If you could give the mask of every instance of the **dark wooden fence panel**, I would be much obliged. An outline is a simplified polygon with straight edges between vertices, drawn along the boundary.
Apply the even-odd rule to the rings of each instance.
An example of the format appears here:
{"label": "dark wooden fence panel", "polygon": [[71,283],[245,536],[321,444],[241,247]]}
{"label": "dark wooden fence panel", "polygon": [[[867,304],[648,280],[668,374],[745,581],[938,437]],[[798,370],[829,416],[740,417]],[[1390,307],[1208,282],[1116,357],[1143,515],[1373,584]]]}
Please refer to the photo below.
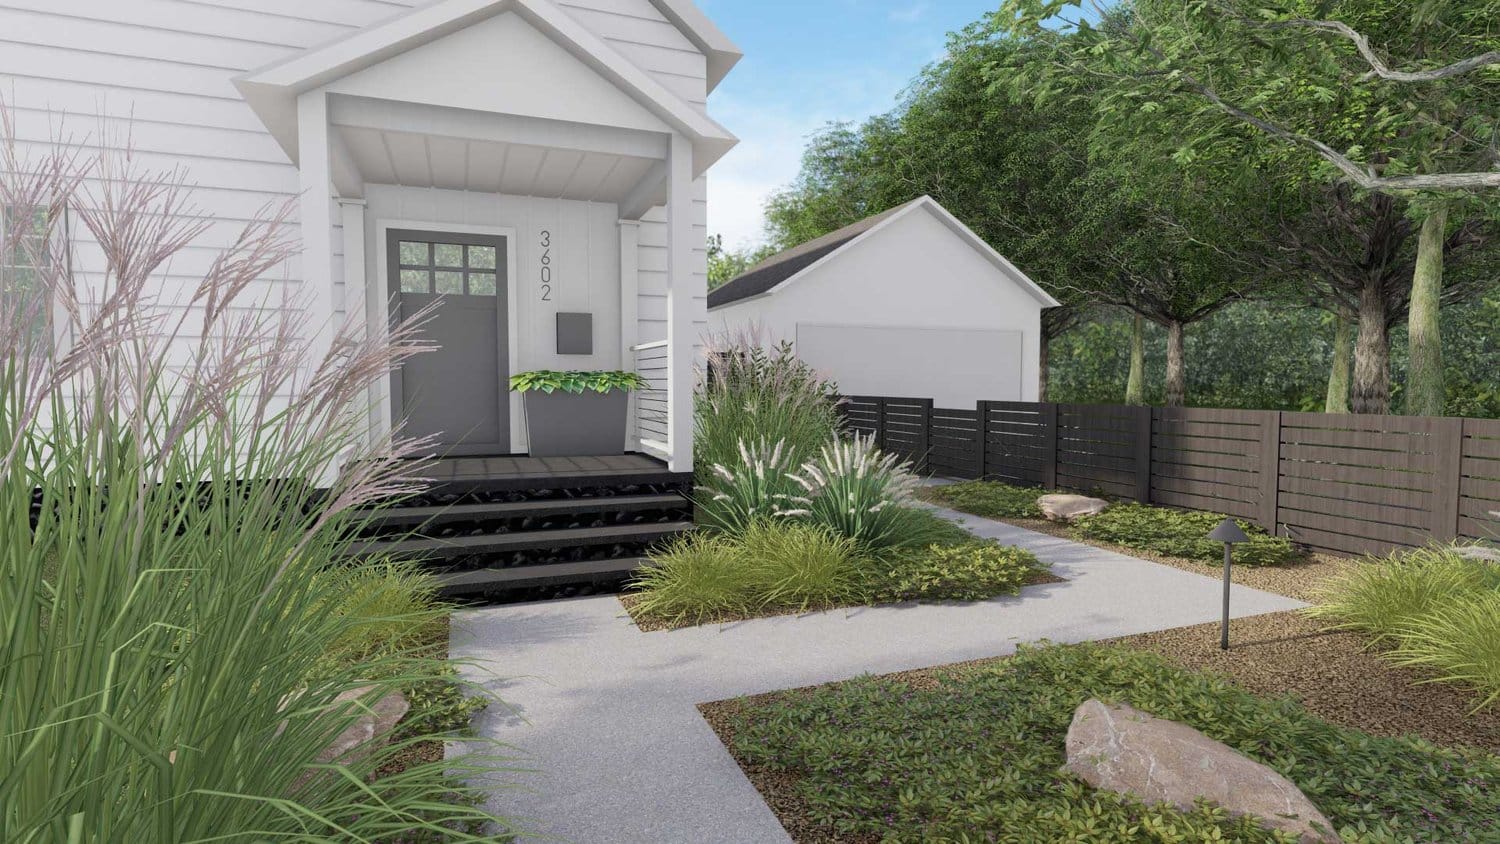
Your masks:
{"label": "dark wooden fence panel", "polygon": [[[1138,476],[1142,469],[1137,445],[1142,429],[1140,409],[1126,406],[1094,405],[1059,405],[1057,412],[1057,487],[1085,492],[1101,492],[1109,496],[1147,500],[1150,493],[1142,491],[1138,484]],[[1149,416],[1147,416],[1147,437],[1149,442]]]}
{"label": "dark wooden fence panel", "polygon": [[980,414],[978,410],[964,410],[933,408],[931,412],[929,466],[933,473],[958,478],[973,479],[983,475],[983,454],[979,422]]}
{"label": "dark wooden fence panel", "polygon": [[1456,514],[1451,529],[1441,528],[1443,473],[1443,436],[1451,420],[1417,417],[1334,415],[1313,413],[1283,413],[1282,417],[1279,514],[1284,535],[1313,547],[1343,553],[1383,553],[1428,544],[1433,538],[1455,538]]}
{"label": "dark wooden fence panel", "polygon": [[1054,486],[1056,482],[1048,479],[1048,470],[1055,471],[1055,405],[999,401],[979,402],[980,417],[984,422],[984,459],[983,476],[1021,486]]}
{"label": "dark wooden fence panel", "polygon": [[1306,413],[980,401],[975,410],[934,408],[930,399],[852,396],[843,404],[846,428],[876,437],[882,448],[913,462],[919,470],[956,478],[982,477],[1024,486],[1073,490],[1185,508],[1232,514],[1316,549],[1347,554],[1383,553],[1458,539],[1500,539],[1500,421],[1450,418],[1341,415]]}
{"label": "dark wooden fence panel", "polygon": [[1500,421],[1469,419],[1464,421],[1459,488],[1458,535],[1468,538],[1500,540]]}
{"label": "dark wooden fence panel", "polygon": [[[1275,498],[1274,462],[1270,463],[1272,476],[1268,479],[1265,457],[1267,428],[1274,424],[1275,412],[1181,408],[1157,408],[1152,411],[1151,458],[1151,501],[1181,508],[1220,512],[1257,522],[1266,517],[1266,497]],[[1274,525],[1274,515],[1268,526]]]}

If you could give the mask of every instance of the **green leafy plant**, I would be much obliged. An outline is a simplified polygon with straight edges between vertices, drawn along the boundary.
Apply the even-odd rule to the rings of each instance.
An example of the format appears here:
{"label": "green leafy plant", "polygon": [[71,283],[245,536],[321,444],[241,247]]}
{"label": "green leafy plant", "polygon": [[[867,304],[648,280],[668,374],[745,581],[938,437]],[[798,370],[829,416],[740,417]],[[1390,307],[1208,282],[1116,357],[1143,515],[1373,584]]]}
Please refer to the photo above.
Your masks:
{"label": "green leafy plant", "polygon": [[1159,717],[1184,723],[1287,776],[1329,817],[1345,841],[1491,841],[1500,839],[1500,759],[1480,752],[1441,749],[1416,738],[1381,738],[1321,721],[1289,698],[1259,698],[1216,676],[1183,670],[1154,655],[1110,646],[1022,646],[1012,658],[933,672],[921,682],[869,677],[739,702],[727,715],[733,753],[764,788],[775,789],[774,803],[795,808],[810,837],[829,840],[964,841],[997,840],[1135,842],[1231,841],[1264,844],[1287,841],[1248,818],[1235,818],[1207,803],[1185,811],[1091,788],[1063,771],[1065,739],[1076,706],[1091,698],[1126,703]]}
{"label": "green leafy plant", "polygon": [[987,542],[973,541],[955,545],[933,545],[922,551],[906,555],[896,564],[885,567],[880,574],[880,583],[874,590],[886,600],[959,601],[985,600],[1001,595],[1013,595],[1046,568],[1033,554],[1023,549]]}
{"label": "green leafy plant", "polygon": [[342,693],[368,687],[366,702],[443,676],[444,659],[421,652],[406,633],[433,618],[430,592],[393,567],[365,578],[337,568],[369,512],[416,488],[423,465],[402,441],[370,443],[361,412],[367,388],[421,349],[412,323],[398,323],[386,337],[335,332],[325,351],[301,339],[302,308],[241,308],[254,280],[274,276],[299,249],[287,223],[293,203],[244,228],[207,266],[205,274],[170,303],[155,300],[167,266],[218,222],[180,211],[194,204],[175,176],[140,172],[130,160],[91,161],[83,150],[43,154],[35,169],[0,167],[0,208],[71,208],[78,228],[100,247],[86,295],[61,260],[37,263],[36,277],[72,345],[61,351],[25,320],[0,319],[0,680],[0,838],[7,841],[202,841],[234,836],[268,840],[390,840],[442,834],[449,841],[488,840],[475,825],[506,825],[482,807],[486,788],[465,783],[499,776],[508,767],[497,744],[480,738],[451,758],[387,768],[414,743],[442,738],[419,730],[359,757],[328,764],[318,758],[360,713],[332,703]]}
{"label": "green leafy plant", "polygon": [[548,394],[559,392],[578,394],[588,392],[607,393],[615,390],[636,391],[649,388],[649,383],[637,373],[622,371],[565,371],[537,370],[512,375],[509,382],[511,391],[521,393],[536,391]]}
{"label": "green leafy plant", "polygon": [[[1223,545],[1208,539],[1208,534],[1226,517],[1222,514],[1155,507],[1131,502],[1117,504],[1098,514],[1080,518],[1074,524],[1074,530],[1081,537],[1144,551],[1212,563],[1223,560]],[[1238,525],[1250,536],[1250,541],[1235,546],[1234,557],[1237,564],[1253,566],[1273,566],[1293,562],[1306,556],[1287,539],[1270,536],[1257,526],[1241,520]]]}
{"label": "green leafy plant", "polygon": [[472,720],[489,705],[490,700],[482,694],[470,694],[471,687],[459,680],[456,669],[450,665],[444,667],[437,675],[409,685],[403,692],[409,704],[409,712],[402,722],[400,735],[407,736],[437,734],[447,736],[468,738],[473,736]]}
{"label": "green leafy plant", "polygon": [[803,517],[853,540],[863,548],[873,550],[902,544],[905,539],[897,530],[902,523],[898,510],[912,500],[920,482],[896,455],[882,453],[875,445],[873,437],[855,436],[846,440],[837,440],[824,446],[815,458],[806,462],[792,478],[802,489],[802,495],[792,500],[800,509],[787,510],[786,515]]}
{"label": "green leafy plant", "polygon": [[1046,492],[1035,488],[1020,487],[998,482],[977,480],[925,488],[921,494],[924,499],[953,509],[987,518],[1039,519],[1043,516],[1036,501]]}

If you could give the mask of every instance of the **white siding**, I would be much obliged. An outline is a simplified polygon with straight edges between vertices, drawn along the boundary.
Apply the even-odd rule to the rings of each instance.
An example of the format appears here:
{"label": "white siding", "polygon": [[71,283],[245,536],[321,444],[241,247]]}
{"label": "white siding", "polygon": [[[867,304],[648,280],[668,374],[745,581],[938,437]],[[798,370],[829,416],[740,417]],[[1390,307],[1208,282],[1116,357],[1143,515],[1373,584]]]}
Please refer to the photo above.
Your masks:
{"label": "white siding", "polygon": [[[872,380],[860,380],[860,388],[881,394],[939,399],[965,409],[978,399],[1035,401],[1038,389],[1041,304],[1027,291],[930,212],[919,208],[837,252],[774,293],[720,307],[710,315],[714,331],[759,327],[766,342],[797,341],[799,325],[892,328],[883,336],[926,347],[909,349],[930,375],[930,384],[915,393],[912,381],[892,382],[888,388],[872,389]],[[944,358],[964,348],[998,348],[997,332],[1020,336],[1020,356],[995,362],[1010,371],[1005,376],[983,377]],[[922,343],[923,330],[986,332],[967,346],[961,343]],[[979,394],[985,391],[1014,391],[1007,395]],[[873,378],[873,373],[860,372],[860,379]],[[975,385],[981,379],[987,386],[983,391]]]}
{"label": "white siding", "polygon": [[[642,218],[639,230],[638,263],[638,343],[667,340],[667,219],[665,207],[657,206]],[[707,190],[706,176],[695,181],[693,214],[694,242],[693,276],[690,282],[693,290],[695,336],[702,337],[708,333],[707,296]]]}

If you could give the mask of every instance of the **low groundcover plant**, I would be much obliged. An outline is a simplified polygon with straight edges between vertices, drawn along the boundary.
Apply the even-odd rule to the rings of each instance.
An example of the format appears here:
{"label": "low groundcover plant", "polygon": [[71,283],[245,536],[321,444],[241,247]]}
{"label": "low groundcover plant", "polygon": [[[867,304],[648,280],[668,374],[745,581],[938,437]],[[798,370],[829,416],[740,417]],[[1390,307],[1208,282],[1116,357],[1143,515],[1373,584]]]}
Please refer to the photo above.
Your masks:
{"label": "low groundcover plant", "polygon": [[[1115,504],[1100,514],[1079,518],[1073,526],[1078,536],[1139,550],[1211,563],[1222,560],[1223,545],[1208,539],[1208,534],[1226,517],[1222,514],[1179,510],[1130,502]],[[1293,562],[1306,556],[1286,538],[1270,536],[1257,526],[1241,520],[1239,525],[1250,537],[1250,541],[1234,547],[1234,559],[1239,564],[1253,566],[1273,566]]]}

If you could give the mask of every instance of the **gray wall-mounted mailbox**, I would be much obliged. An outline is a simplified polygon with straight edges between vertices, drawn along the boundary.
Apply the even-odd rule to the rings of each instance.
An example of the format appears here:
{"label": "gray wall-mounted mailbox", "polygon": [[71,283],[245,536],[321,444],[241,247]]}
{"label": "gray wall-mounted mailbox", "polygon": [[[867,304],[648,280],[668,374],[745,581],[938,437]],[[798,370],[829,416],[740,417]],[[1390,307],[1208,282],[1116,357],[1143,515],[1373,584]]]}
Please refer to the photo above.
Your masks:
{"label": "gray wall-mounted mailbox", "polygon": [[561,355],[593,355],[592,326],[592,313],[569,313],[559,312],[556,316],[556,352]]}

